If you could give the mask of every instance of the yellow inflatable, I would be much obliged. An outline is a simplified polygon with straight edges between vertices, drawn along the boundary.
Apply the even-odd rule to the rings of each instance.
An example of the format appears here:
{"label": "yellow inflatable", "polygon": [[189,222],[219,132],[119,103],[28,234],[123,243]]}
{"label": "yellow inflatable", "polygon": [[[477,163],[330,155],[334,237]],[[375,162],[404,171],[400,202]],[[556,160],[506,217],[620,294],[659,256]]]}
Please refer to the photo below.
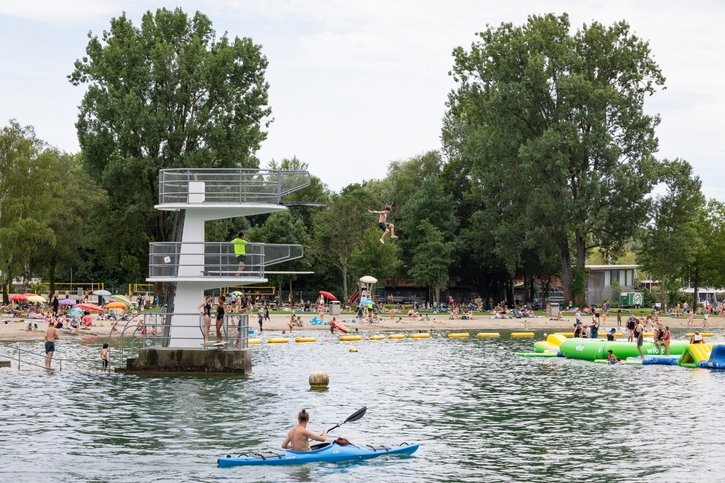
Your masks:
{"label": "yellow inflatable", "polygon": [[448,334],[448,338],[455,338],[453,339],[460,338],[467,338],[471,335],[467,332],[463,332],[459,333],[450,333]]}
{"label": "yellow inflatable", "polygon": [[476,334],[476,337],[481,338],[495,338],[500,337],[500,333],[496,332],[480,332]]}
{"label": "yellow inflatable", "polygon": [[412,339],[427,339],[431,337],[430,333],[414,333],[409,337]]}
{"label": "yellow inflatable", "polygon": [[316,337],[296,337],[295,340],[295,342],[299,343],[303,343],[316,342]]}
{"label": "yellow inflatable", "polygon": [[535,332],[512,332],[511,335],[512,338],[533,338],[535,334],[533,333]]}
{"label": "yellow inflatable", "polygon": [[396,333],[394,334],[390,334],[388,337],[389,340],[400,340],[405,339],[405,334],[400,333]]}
{"label": "yellow inflatable", "polygon": [[359,335],[342,335],[338,337],[340,341],[359,341],[363,338]]}
{"label": "yellow inflatable", "polygon": [[258,345],[262,343],[262,340],[257,338],[252,338],[248,339],[248,344],[251,345]]}
{"label": "yellow inflatable", "polygon": [[[714,337],[715,334],[711,332],[700,332],[700,335],[703,337]],[[694,334],[693,332],[690,332],[686,333],[686,336],[691,338],[692,336],[693,338]]]}
{"label": "yellow inflatable", "polygon": [[289,339],[285,338],[270,338],[266,341],[270,344],[277,344],[288,343],[289,341]]}
{"label": "yellow inflatable", "polygon": [[369,337],[369,340],[374,341],[378,341],[386,339],[384,335],[376,334],[378,335],[373,335]]}

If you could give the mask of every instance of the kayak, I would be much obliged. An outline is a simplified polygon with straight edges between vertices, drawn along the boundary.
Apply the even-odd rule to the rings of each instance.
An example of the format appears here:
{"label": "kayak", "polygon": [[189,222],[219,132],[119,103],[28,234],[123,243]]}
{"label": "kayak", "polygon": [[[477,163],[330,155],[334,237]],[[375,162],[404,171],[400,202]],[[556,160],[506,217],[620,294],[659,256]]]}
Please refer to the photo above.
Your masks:
{"label": "kayak", "polygon": [[296,451],[284,449],[259,453],[242,454],[237,456],[220,457],[217,461],[218,467],[273,465],[298,465],[317,462],[331,462],[350,461],[368,459],[386,455],[410,455],[418,449],[419,443],[408,444],[404,443],[392,446],[376,445],[355,445],[351,443],[342,446],[336,442],[314,445],[311,451]]}

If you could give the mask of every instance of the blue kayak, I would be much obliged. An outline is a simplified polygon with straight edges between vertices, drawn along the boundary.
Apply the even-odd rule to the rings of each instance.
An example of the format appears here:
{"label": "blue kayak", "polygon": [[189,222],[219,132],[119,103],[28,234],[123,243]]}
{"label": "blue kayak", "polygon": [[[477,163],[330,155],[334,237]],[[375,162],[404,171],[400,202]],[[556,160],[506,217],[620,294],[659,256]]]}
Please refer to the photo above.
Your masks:
{"label": "blue kayak", "polygon": [[221,457],[217,461],[219,467],[270,465],[298,465],[316,462],[336,462],[368,459],[391,454],[402,455],[410,455],[418,449],[419,443],[408,444],[404,443],[395,446],[373,445],[357,445],[351,444],[343,445],[334,442],[315,445],[311,451],[297,451],[282,449],[278,451],[271,451],[263,453],[253,453]]}

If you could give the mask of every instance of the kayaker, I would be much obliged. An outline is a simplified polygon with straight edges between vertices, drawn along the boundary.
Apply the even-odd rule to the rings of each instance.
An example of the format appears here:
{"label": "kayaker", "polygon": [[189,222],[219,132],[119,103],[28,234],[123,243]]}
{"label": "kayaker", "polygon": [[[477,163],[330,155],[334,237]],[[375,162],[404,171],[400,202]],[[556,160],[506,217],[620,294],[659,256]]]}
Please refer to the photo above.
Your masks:
{"label": "kayaker", "polygon": [[309,421],[309,414],[304,408],[298,415],[298,424],[291,429],[289,431],[282,444],[282,449],[291,449],[297,451],[310,451],[309,439],[322,442],[326,442],[327,430],[318,435],[307,429],[307,424]]}

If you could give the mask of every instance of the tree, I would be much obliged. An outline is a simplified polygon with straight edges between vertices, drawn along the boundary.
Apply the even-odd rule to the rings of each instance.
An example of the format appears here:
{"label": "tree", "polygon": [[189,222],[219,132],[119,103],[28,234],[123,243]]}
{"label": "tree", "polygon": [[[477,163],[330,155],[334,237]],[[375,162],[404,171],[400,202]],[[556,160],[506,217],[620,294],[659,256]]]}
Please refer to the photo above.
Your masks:
{"label": "tree", "polygon": [[[643,113],[644,99],[664,83],[664,78],[651,56],[648,44],[632,34],[626,22],[618,22],[609,27],[595,22],[572,34],[567,14],[558,17],[550,15],[533,16],[520,28],[506,23],[478,34],[479,40],[467,51],[460,47],[455,50],[452,74],[458,86],[449,96],[443,140],[448,144],[446,150],[471,161],[473,182],[479,188],[476,192],[485,197],[481,206],[494,212],[500,223],[512,229],[535,226],[556,246],[560,259],[562,283],[568,298],[575,292],[580,302],[583,294],[583,273],[587,250],[597,247],[614,250],[631,237],[646,215],[649,204],[647,197],[654,183],[652,154],[658,146],[654,130],[660,119]],[[515,211],[522,216],[508,216]]]}
{"label": "tree", "polygon": [[394,278],[401,263],[399,256],[399,246],[395,243],[389,243],[381,245],[379,240],[381,232],[377,226],[370,225],[364,232],[360,240],[354,247],[350,257],[350,272],[354,281],[365,275],[371,275],[379,279],[385,279]]}
{"label": "tree", "polygon": [[53,169],[57,156],[56,152],[48,149],[44,142],[37,138],[34,130],[31,126],[22,127],[12,119],[9,124],[0,131],[0,208],[0,272],[4,305],[8,303],[8,292],[13,278],[22,273],[26,279],[32,274],[29,265],[30,258],[40,244],[55,244],[55,238],[52,230],[49,226],[48,212],[53,203],[53,192],[60,187],[56,182]]}
{"label": "tree", "polygon": [[347,300],[349,293],[348,287],[350,276],[350,269],[351,257],[356,246],[363,237],[367,227],[374,224],[375,220],[367,211],[371,206],[375,206],[376,200],[361,186],[357,184],[346,186],[339,195],[333,195],[328,208],[316,215],[314,223],[314,236],[315,242],[311,248],[312,259],[328,261],[334,265],[340,272],[343,294],[343,300]]}
{"label": "tree", "polygon": [[421,230],[424,234],[425,241],[419,245],[413,259],[413,265],[410,270],[411,276],[419,283],[433,290],[434,306],[439,306],[440,290],[447,284],[449,277],[449,268],[452,262],[452,255],[454,247],[453,242],[446,242],[443,233],[426,219],[421,222]]}
{"label": "tree", "polygon": [[139,28],[124,15],[112,19],[110,29],[98,37],[90,34],[85,56],[77,61],[69,79],[74,86],[89,85],[82,100],[76,127],[87,171],[99,178],[111,197],[105,221],[110,226],[129,226],[135,229],[115,234],[107,268],[110,273],[137,277],[146,271],[148,242],[178,240],[183,222],[179,216],[172,225],[172,216],[153,208],[158,199],[158,174],[160,169],[191,167],[199,168],[258,167],[255,153],[266,136],[268,89],[264,76],[267,64],[260,47],[247,38],[216,38],[210,20],[198,11],[192,18],[180,9],[160,9],[143,15]]}
{"label": "tree", "polygon": [[704,207],[704,198],[701,192],[701,183],[698,177],[692,177],[692,167],[685,161],[681,160],[663,161],[660,175],[666,187],[666,193],[658,197],[654,202],[650,221],[644,228],[641,237],[641,247],[637,259],[644,269],[659,279],[662,286],[661,293],[663,307],[668,302],[664,299],[670,277],[677,276],[682,280],[684,274],[690,273],[702,243],[698,228],[698,222],[703,219],[700,213]]}

